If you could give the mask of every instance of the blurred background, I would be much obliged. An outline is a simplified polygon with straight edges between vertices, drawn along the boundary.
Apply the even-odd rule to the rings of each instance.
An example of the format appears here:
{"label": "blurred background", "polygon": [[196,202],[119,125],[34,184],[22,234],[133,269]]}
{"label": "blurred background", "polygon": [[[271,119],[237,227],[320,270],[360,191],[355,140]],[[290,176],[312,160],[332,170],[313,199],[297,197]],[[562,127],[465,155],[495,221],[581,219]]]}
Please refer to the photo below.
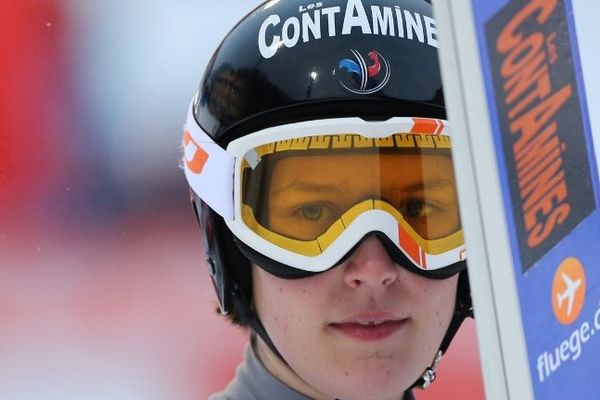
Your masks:
{"label": "blurred background", "polygon": [[[179,167],[180,140],[187,107],[213,50],[230,27],[259,1],[141,1],[22,0],[2,2],[0,17],[0,252],[0,399],[108,399],[115,400],[202,399],[223,388],[233,375],[247,336],[218,317],[204,261],[203,252],[184,177]],[[419,399],[480,399],[484,398],[473,321],[467,322],[442,363],[438,381],[428,391],[416,393]]]}

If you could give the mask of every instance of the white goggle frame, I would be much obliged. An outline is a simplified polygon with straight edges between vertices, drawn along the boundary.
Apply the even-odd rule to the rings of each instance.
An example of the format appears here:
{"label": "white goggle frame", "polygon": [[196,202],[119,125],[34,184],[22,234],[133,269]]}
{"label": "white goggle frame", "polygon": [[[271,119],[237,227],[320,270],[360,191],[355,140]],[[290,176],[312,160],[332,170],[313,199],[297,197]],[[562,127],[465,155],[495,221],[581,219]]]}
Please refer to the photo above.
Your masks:
{"label": "white goggle frame", "polygon": [[382,232],[420,269],[425,271],[441,269],[466,259],[465,244],[438,254],[428,252],[408,235],[401,231],[398,222],[389,212],[376,209],[366,211],[360,215],[321,253],[315,256],[306,256],[280,247],[262,237],[248,227],[242,219],[241,178],[242,162],[253,163],[252,154],[253,149],[268,143],[311,136],[318,134],[337,135],[359,134],[372,139],[384,138],[396,133],[418,133],[428,135],[451,135],[446,120],[421,118],[395,117],[385,121],[368,122],[358,118],[344,118],[317,120],[282,125],[261,130],[232,141],[224,151],[209,135],[200,128],[194,117],[191,104],[188,113],[183,142],[184,150],[183,166],[187,180],[192,190],[217,213],[222,217],[233,234],[252,249],[278,262],[304,271],[319,272],[329,269],[351,250],[364,236],[372,232]]}

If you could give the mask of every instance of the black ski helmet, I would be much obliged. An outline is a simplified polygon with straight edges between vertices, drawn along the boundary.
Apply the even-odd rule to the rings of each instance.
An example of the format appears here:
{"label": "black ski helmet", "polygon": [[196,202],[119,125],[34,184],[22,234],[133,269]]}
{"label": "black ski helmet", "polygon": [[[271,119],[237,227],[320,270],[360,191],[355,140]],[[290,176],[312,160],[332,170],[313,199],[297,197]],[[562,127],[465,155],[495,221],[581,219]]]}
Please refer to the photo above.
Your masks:
{"label": "black ski helmet", "polygon": [[[271,0],[260,5],[239,22],[227,35],[210,60],[193,103],[193,113],[197,123],[224,150],[231,141],[261,129],[301,121],[331,118],[358,117],[368,120],[384,120],[397,116],[445,119],[446,115],[438,59],[438,35],[430,3],[425,0],[324,0],[305,4],[286,0]],[[201,227],[210,274],[217,292],[222,313],[232,313],[241,324],[250,326],[278,353],[252,308],[250,261],[270,271],[272,260],[248,247],[234,237],[220,216],[196,195],[192,194],[193,202]],[[463,319],[471,310],[467,276],[463,262],[455,315],[441,348],[444,352]],[[296,277],[308,276],[300,273]]]}

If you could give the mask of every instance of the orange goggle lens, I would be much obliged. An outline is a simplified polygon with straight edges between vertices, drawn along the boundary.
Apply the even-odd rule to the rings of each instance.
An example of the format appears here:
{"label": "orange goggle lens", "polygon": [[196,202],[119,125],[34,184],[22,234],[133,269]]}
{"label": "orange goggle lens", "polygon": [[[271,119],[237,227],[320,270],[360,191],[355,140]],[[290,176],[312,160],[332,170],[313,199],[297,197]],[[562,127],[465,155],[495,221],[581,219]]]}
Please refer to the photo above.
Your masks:
{"label": "orange goggle lens", "polygon": [[248,151],[245,163],[241,162],[242,218],[246,226],[264,239],[286,250],[307,256],[320,254],[344,232],[359,216],[370,210],[386,211],[397,221],[400,232],[409,237],[430,254],[442,253],[462,245],[462,239],[449,136],[414,134],[406,133],[377,139],[356,135],[317,135],[265,144]]}

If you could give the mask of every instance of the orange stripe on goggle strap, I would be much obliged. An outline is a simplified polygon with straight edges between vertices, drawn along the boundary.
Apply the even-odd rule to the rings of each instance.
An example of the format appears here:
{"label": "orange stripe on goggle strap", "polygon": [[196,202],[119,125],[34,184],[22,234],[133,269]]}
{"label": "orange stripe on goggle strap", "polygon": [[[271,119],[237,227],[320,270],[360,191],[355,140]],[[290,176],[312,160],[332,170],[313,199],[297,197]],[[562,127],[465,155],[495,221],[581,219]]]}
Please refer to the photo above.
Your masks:
{"label": "orange stripe on goggle strap", "polygon": [[[192,172],[196,174],[200,174],[209,158],[209,154],[192,138],[192,136],[190,132],[187,128],[184,133],[183,142],[184,146],[186,149],[186,155],[184,159],[187,166]],[[190,153],[194,153],[190,159],[188,156],[188,148],[192,148],[191,149]]]}
{"label": "orange stripe on goggle strap", "polygon": [[445,126],[444,120],[432,119],[416,118],[412,118],[414,124],[412,128],[410,133],[417,133],[433,135],[432,134],[438,135],[443,133]]}

